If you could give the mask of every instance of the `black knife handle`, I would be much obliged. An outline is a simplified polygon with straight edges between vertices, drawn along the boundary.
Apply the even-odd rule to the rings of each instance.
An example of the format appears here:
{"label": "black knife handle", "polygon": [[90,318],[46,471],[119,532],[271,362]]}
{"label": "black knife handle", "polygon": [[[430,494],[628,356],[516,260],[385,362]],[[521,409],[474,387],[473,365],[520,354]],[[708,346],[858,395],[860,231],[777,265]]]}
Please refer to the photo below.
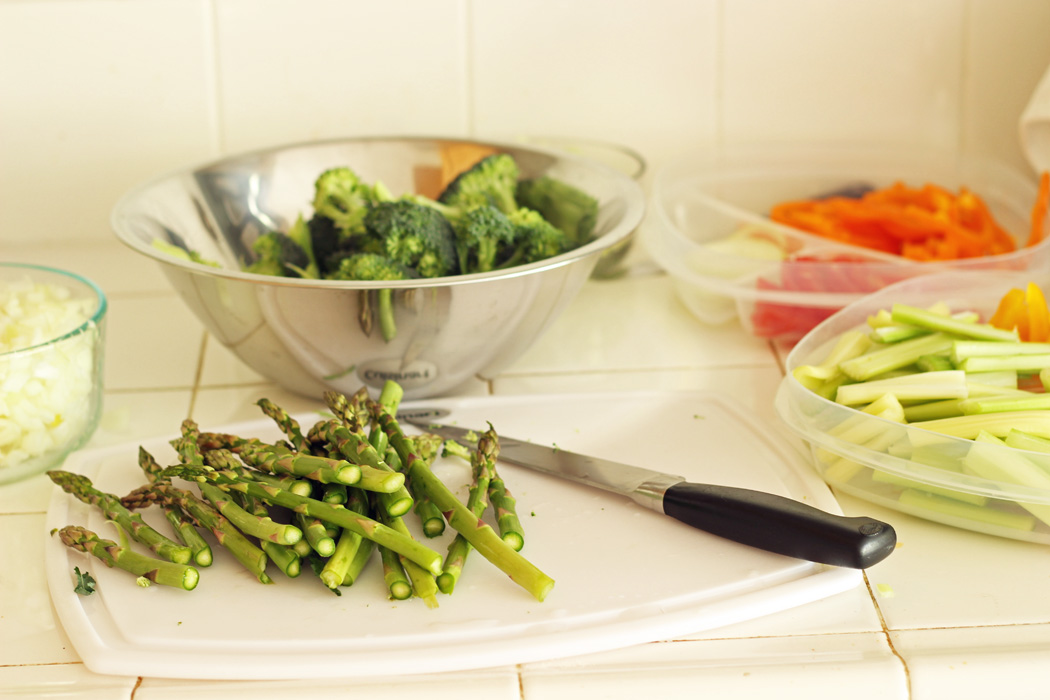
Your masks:
{"label": "black knife handle", "polygon": [[863,569],[882,561],[894,550],[897,534],[889,524],[867,517],[847,517],[835,515],[785,497],[741,488],[681,482],[667,488],[663,498],[663,509],[666,514],[686,524],[721,537],[768,551],[809,561],[850,568]]}

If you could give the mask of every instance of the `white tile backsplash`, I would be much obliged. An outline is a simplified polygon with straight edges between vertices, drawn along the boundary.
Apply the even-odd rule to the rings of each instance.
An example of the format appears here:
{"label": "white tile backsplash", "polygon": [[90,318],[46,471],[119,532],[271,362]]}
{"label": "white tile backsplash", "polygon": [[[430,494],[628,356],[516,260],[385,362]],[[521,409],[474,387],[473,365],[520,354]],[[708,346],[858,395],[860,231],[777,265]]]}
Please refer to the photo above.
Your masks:
{"label": "white tile backsplash", "polygon": [[213,116],[212,41],[208,31],[209,0],[49,0],[0,2],[0,233],[3,243],[97,239],[111,235],[107,219],[115,200],[127,189],[157,172],[214,155],[216,142]]}
{"label": "white tile backsplash", "polygon": [[366,134],[457,134],[466,132],[468,101],[465,56],[465,12],[463,0],[393,0],[381,3],[322,0],[213,0],[216,6],[217,71],[219,78],[222,145],[228,153],[280,143]]}
{"label": "white tile backsplash", "polygon": [[575,136],[623,142],[640,150],[654,167],[679,150],[725,141],[822,139],[920,144],[986,154],[1023,166],[1016,119],[1050,60],[1050,5],[1043,0],[860,0],[601,0],[502,2],[471,0],[400,0],[384,3],[306,0],[0,0],[0,260],[15,256],[11,246],[42,241],[98,240],[110,236],[107,216],[116,199],[133,184],[162,171],[225,153],[288,141],[359,134],[398,133],[497,136]]}

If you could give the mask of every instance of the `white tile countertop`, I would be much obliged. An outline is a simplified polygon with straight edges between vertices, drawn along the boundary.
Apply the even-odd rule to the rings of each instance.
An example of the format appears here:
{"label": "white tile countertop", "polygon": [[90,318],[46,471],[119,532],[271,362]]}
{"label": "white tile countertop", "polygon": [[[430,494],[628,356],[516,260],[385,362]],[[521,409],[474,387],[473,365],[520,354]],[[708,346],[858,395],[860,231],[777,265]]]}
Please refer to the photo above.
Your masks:
{"label": "white tile countertop", "polygon": [[[97,675],[84,668],[51,605],[44,573],[45,515],[53,486],[42,476],[0,488],[3,566],[0,570],[0,696],[152,700],[189,694],[202,698],[364,697],[377,692],[391,699],[413,697],[500,700],[663,697],[816,698],[951,700],[1046,697],[1045,677],[1050,655],[1050,553],[1045,546],[990,537],[925,521],[836,493],[846,515],[869,515],[894,524],[900,545],[888,559],[865,571],[862,586],[792,609],[681,638],[560,660],[473,671],[403,677],[302,681],[198,681]],[[642,390],[711,390],[732,398],[781,431],[771,403],[782,373],[776,348],[745,334],[738,326],[704,327],[677,301],[666,276],[643,274],[607,281],[592,280],[547,333],[506,373],[490,383],[476,382],[462,391],[475,396]],[[116,445],[166,434],[185,417],[216,425],[258,418],[254,401],[265,395],[294,412],[317,409],[319,404],[266,383],[210,338],[152,265],[114,241],[55,249],[31,247],[4,250],[3,258],[66,268],[87,276],[103,287],[112,306],[107,329],[104,421],[89,446]]]}

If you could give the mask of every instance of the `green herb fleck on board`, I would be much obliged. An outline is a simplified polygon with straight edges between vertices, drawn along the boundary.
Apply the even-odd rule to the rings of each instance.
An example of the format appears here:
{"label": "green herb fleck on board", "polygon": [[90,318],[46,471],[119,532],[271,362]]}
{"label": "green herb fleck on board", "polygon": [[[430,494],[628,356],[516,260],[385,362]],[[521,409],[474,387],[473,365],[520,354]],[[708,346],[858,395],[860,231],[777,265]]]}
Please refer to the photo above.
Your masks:
{"label": "green herb fleck on board", "polygon": [[89,572],[81,572],[79,567],[75,567],[74,571],[76,578],[76,584],[74,588],[74,592],[81,595],[90,595],[96,591],[96,582]]}

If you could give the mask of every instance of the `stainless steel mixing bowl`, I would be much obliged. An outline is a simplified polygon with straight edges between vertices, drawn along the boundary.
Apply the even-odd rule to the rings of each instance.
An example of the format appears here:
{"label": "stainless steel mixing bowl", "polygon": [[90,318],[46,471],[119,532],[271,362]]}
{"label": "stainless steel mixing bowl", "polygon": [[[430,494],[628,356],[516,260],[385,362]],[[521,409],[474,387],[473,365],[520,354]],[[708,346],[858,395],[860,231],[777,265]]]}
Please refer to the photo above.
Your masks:
{"label": "stainless steel mixing bowl", "polygon": [[[127,193],[114,207],[111,223],[120,240],[160,264],[167,278],[212,335],[258,373],[299,394],[318,397],[325,388],[351,393],[362,386],[380,387],[387,378],[400,382],[408,400],[450,393],[471,377],[493,378],[510,365],[542,334],[585,284],[601,254],[629,236],[642,219],[645,199],[641,189],[630,177],[598,163],[556,151],[511,144],[485,143],[515,157],[524,178],[546,173],[588,191],[601,203],[595,239],[582,247],[541,262],[489,273],[393,282],[339,282],[265,276],[242,272],[240,262],[248,258],[254,238],[268,229],[286,230],[299,214],[309,215],[315,178],[326,168],[346,165],[367,181],[379,180],[396,194],[414,191],[418,173],[441,166],[441,151],[449,138],[350,138],[290,145],[238,155],[161,176]],[[369,319],[381,289],[392,289],[397,334],[388,342]],[[195,251],[222,266],[216,267],[185,261],[153,246],[157,240]]]}

